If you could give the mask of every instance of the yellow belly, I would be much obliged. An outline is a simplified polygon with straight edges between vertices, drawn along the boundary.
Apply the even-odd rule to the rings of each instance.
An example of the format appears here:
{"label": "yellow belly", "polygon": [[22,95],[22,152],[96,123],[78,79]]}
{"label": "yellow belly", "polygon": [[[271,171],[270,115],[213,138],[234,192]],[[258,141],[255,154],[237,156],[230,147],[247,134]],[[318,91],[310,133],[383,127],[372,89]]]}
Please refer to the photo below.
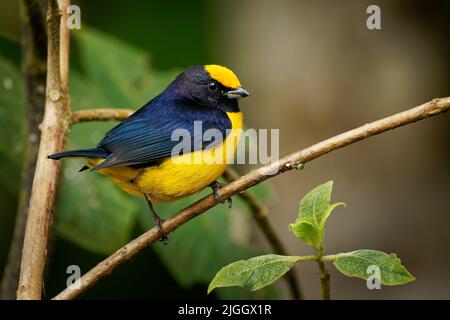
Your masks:
{"label": "yellow belly", "polygon": [[[238,143],[242,127],[243,120],[242,113],[237,113],[227,113],[232,123],[232,130],[223,143],[220,144],[213,148],[196,151],[192,153],[166,159],[160,165],[139,169],[128,167],[111,167],[98,170],[99,173],[111,177],[114,182],[125,191],[137,195],[147,194],[154,203],[171,201],[182,198],[195,193],[201,190],[219,178],[227,168],[227,164],[232,160]],[[104,159],[88,159],[88,165],[91,166],[101,163]]]}

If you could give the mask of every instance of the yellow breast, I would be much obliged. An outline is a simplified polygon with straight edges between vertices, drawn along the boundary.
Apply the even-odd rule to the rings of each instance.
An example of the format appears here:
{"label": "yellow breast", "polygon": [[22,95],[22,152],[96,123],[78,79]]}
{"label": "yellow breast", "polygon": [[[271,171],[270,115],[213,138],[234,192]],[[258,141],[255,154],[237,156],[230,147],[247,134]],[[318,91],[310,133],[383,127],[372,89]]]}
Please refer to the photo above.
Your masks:
{"label": "yellow breast", "polygon": [[[224,141],[224,142],[214,147],[179,156],[166,159],[160,165],[139,169],[134,169],[126,167],[110,168],[100,169],[99,173],[109,176],[124,190],[131,193],[139,195],[146,193],[155,203],[172,201],[195,193],[201,190],[219,178],[227,168],[227,164],[233,159],[243,126],[243,116],[241,112],[230,113],[226,113],[232,122],[232,129]],[[90,163],[91,166],[97,163]]]}

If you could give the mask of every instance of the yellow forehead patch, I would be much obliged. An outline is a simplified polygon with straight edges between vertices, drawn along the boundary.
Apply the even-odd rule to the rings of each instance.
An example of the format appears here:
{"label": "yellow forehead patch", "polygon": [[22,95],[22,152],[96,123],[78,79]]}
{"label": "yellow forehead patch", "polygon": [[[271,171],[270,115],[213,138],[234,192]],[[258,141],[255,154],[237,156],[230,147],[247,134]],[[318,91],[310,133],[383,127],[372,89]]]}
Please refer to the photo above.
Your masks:
{"label": "yellow forehead patch", "polygon": [[229,69],[225,67],[218,65],[205,65],[204,68],[209,74],[211,78],[217,81],[223,85],[223,86],[234,89],[241,86],[241,85],[236,75]]}

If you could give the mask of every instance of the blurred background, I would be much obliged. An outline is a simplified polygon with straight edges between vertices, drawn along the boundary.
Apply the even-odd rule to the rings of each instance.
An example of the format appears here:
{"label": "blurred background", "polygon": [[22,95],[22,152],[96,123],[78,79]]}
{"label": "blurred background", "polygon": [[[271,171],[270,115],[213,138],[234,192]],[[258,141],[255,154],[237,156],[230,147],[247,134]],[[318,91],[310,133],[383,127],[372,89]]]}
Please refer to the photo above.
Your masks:
{"label": "blurred background", "polygon": [[[448,96],[450,91],[450,27],[449,23],[450,5],[448,1],[347,1],[212,1],[85,1],[72,1],[81,7],[81,30],[72,30],[70,82],[70,92],[73,110],[97,107],[126,107],[136,109],[162,90],[178,72],[190,65],[215,63],[230,66],[253,96],[240,102],[248,128],[280,128],[280,155],[285,155],[339,133],[440,97]],[[417,280],[407,285],[368,291],[364,281],[343,276],[330,266],[333,299],[450,299],[450,118],[447,114],[365,140],[308,163],[302,172],[291,172],[270,180],[252,191],[267,203],[271,218],[292,255],[312,254],[311,249],[296,239],[286,228],[298,215],[298,201],[312,188],[329,180],[334,180],[333,200],[346,202],[348,207],[336,209],[328,223],[325,252],[334,253],[366,248],[396,253]],[[245,205],[236,200],[231,212],[220,206],[171,234],[168,247],[157,244],[117,270],[85,294],[82,299],[101,298],[290,298],[283,280],[261,292],[249,293],[241,289],[219,289],[207,297],[206,288],[215,273],[228,262],[272,251],[252,220]],[[150,216],[143,200],[125,194],[105,178],[89,173],[78,174],[81,161],[67,161],[64,166],[55,215],[44,298],[50,298],[66,287],[68,265],[78,265],[84,273],[112,252],[151,226]],[[20,73],[20,39],[19,0],[1,0],[0,5],[0,208],[0,275],[4,270],[14,227],[25,141],[25,106],[24,85]],[[71,131],[67,148],[93,146],[114,123],[89,123],[79,125]],[[305,263],[296,268],[305,299],[319,298],[319,283],[315,263]],[[381,7],[381,30],[368,30],[366,8],[373,3]],[[200,196],[161,206],[158,210],[168,217]],[[244,174],[251,167],[237,167]]]}

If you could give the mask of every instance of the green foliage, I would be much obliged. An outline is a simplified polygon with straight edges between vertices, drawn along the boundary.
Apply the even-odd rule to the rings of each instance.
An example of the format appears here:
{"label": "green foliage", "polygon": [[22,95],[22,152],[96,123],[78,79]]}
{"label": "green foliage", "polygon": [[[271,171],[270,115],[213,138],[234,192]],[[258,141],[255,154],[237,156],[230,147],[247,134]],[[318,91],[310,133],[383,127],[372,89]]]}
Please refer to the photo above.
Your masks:
{"label": "green foliage", "polygon": [[10,58],[5,53],[10,50],[5,50],[4,41],[0,36],[0,141],[0,219],[1,223],[0,238],[0,274],[3,269],[2,267],[6,261],[10,241],[14,227],[15,212],[21,178],[21,167],[23,162],[24,148],[26,140],[25,129],[25,105],[24,84],[20,74],[20,70],[18,66],[12,63]]}
{"label": "green foliage", "polygon": [[224,267],[219,271],[211,282],[208,288],[208,293],[209,293],[216,288],[221,287],[238,286],[253,291],[260,289],[274,282],[282,276],[294,266],[297,259],[294,257],[269,254],[248,259],[249,260],[239,260]]}
{"label": "green foliage", "polygon": [[[338,270],[349,277],[358,277],[366,280],[375,273],[370,268],[377,267],[380,272],[380,283],[387,285],[399,285],[408,283],[416,279],[401,264],[396,255],[373,250],[361,250],[333,255],[323,256],[325,224],[332,210],[338,206],[345,204],[341,202],[331,204],[332,180],[311,190],[300,202],[299,215],[295,222],[289,225],[290,231],[300,239],[315,249],[316,254],[312,256],[282,256],[270,254],[239,261],[232,263],[220,269],[211,282],[208,289],[208,293],[219,287],[239,286],[253,291],[263,288],[273,283],[291,269],[296,262],[308,261],[313,260],[318,262],[321,273],[326,272],[323,262],[332,261]],[[329,284],[324,284],[322,279],[322,297],[329,297]],[[328,277],[325,281],[329,281]]]}
{"label": "green foliage", "polygon": [[19,69],[15,66],[0,56],[0,138],[2,142],[0,145],[0,183],[5,184],[4,187],[12,194],[17,194],[20,181],[20,170],[24,153],[25,139],[25,101],[24,86]]}
{"label": "green foliage", "polygon": [[368,250],[359,250],[343,254],[339,254],[334,261],[334,264],[339,271],[350,277],[356,277],[367,280],[372,273],[373,272],[368,272],[370,266],[377,266],[380,271],[381,284],[393,286],[405,284],[415,280],[415,279],[406,269],[401,263],[400,259],[394,254],[389,254],[379,251],[366,249]]}
{"label": "green foliage", "polygon": [[93,252],[107,254],[112,253],[131,239],[133,227],[135,223],[139,208],[136,202],[128,195],[116,187],[106,179],[91,173],[84,174],[78,173],[80,166],[77,162],[69,162],[65,164],[64,175],[60,188],[61,199],[58,203],[57,231],[60,236],[76,244]]}
{"label": "green foliage", "polygon": [[142,50],[129,45],[113,37],[91,29],[78,33],[74,33],[76,42],[79,50],[79,57],[83,66],[83,70],[86,75],[107,97],[110,102],[109,107],[113,106],[122,108],[142,105],[163,90],[168,83],[174,78],[177,72],[176,70],[168,72],[159,72],[151,68],[149,61],[150,59],[146,52]]}
{"label": "green foliage", "polygon": [[295,222],[289,225],[289,230],[300,239],[301,239],[306,243],[318,250],[319,250],[322,244],[325,226],[325,223],[331,212],[335,208],[340,205],[346,205],[341,202],[330,205],[331,194],[332,190],[333,182],[331,181],[314,188],[300,201],[299,211],[299,215]]}

